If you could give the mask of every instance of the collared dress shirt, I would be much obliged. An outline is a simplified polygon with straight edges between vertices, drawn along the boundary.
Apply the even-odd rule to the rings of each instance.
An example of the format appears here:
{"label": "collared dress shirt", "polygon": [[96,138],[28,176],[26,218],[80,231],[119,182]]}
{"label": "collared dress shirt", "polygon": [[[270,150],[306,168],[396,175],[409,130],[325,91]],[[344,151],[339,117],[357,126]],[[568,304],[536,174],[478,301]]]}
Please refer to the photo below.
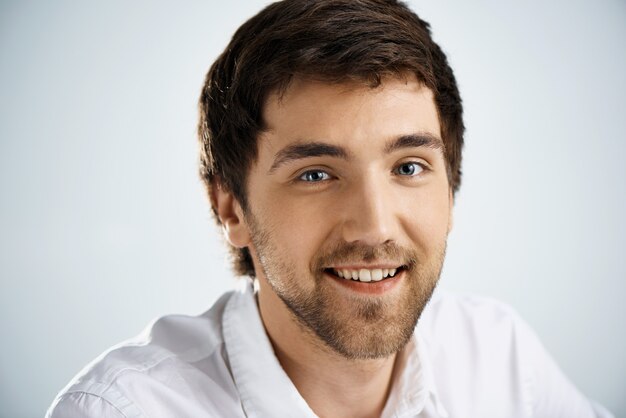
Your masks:
{"label": "collared dress shirt", "polygon": [[[252,286],[248,284],[241,289],[223,295],[208,312],[196,317],[170,315],[158,319],[138,337],[114,347],[92,362],[59,393],[47,413],[48,418],[96,417],[101,418],[161,417],[192,418],[215,417],[316,417],[290,380],[275,356],[261,320]],[[470,296],[457,296],[437,291],[422,314],[412,340],[398,355],[391,391],[382,415],[386,418],[423,417],[515,418],[520,417],[570,418],[583,417],[612,417],[608,411],[583,396],[565,377],[529,328],[510,308],[494,300]]]}

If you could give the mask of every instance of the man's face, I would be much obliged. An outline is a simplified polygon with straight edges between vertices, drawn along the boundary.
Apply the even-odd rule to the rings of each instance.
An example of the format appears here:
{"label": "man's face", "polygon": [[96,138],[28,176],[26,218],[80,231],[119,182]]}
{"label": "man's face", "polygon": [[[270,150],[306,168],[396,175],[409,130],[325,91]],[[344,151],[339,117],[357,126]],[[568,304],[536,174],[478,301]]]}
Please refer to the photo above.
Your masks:
{"label": "man's face", "polygon": [[348,358],[377,358],[389,356],[402,348],[411,336],[422,309],[430,297],[440,275],[450,223],[452,200],[449,187],[437,113],[432,93],[413,78],[387,79],[377,88],[356,84],[329,84],[307,81],[295,81],[282,96],[273,95],[268,98],[263,115],[268,128],[259,138],[257,160],[250,169],[247,182],[248,206],[244,220],[252,241],[250,247],[262,294],[271,291],[285,303],[272,307],[277,314],[297,322],[302,329],[316,336],[335,351]]}

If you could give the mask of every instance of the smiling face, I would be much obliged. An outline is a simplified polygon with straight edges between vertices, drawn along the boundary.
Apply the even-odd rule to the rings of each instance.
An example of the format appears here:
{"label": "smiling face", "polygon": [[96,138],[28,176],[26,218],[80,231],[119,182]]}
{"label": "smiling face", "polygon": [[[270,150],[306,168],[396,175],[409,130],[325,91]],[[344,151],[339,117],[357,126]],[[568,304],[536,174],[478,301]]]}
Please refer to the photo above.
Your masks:
{"label": "smiling face", "polygon": [[230,232],[231,243],[250,248],[260,286],[259,301],[261,312],[272,312],[268,317],[296,322],[299,328],[347,358],[377,358],[389,356],[402,348],[411,336],[416,323],[439,278],[450,224],[452,199],[449,187],[437,113],[432,93],[415,79],[386,79],[376,89],[360,84],[329,84],[307,81],[294,81],[282,96],[270,95],[263,114],[268,129],[258,139],[258,157],[247,176],[248,207],[243,215],[242,232]]}

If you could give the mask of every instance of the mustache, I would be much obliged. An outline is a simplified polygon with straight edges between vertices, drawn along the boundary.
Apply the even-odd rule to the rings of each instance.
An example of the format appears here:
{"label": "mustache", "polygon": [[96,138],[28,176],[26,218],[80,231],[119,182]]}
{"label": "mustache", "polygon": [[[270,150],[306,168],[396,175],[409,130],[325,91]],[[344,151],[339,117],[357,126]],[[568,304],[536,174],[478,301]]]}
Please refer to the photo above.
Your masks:
{"label": "mustache", "polygon": [[341,242],[333,245],[323,251],[313,262],[312,266],[315,272],[339,264],[357,264],[360,262],[370,263],[378,261],[392,262],[398,265],[402,265],[409,268],[418,263],[418,257],[415,251],[403,247],[393,242],[388,242],[375,246],[368,245],[357,242],[349,243],[345,242]]}

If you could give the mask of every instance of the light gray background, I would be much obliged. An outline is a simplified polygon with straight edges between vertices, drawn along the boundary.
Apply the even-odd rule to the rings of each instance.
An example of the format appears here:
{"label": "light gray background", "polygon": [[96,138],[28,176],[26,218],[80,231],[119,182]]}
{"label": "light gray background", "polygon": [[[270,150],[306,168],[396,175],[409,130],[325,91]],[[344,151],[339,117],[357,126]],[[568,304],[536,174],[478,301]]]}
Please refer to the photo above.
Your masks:
{"label": "light gray background", "polygon": [[[266,2],[154,1],[14,1],[0,2],[0,340],[0,416],[16,418],[41,416],[54,396],[82,366],[112,344],[138,333],[153,317],[173,312],[196,314],[206,309],[219,295],[233,285],[217,228],[213,226],[201,183],[197,178],[196,102],[204,74],[236,28]],[[442,280],[443,287],[495,296],[511,304],[530,322],[566,373],[586,394],[626,417],[625,261],[626,95],[626,2],[616,0],[499,2],[433,1],[413,2],[413,8],[432,24],[435,38],[449,55],[465,101],[467,129],[463,186],[457,200],[455,225]]]}

